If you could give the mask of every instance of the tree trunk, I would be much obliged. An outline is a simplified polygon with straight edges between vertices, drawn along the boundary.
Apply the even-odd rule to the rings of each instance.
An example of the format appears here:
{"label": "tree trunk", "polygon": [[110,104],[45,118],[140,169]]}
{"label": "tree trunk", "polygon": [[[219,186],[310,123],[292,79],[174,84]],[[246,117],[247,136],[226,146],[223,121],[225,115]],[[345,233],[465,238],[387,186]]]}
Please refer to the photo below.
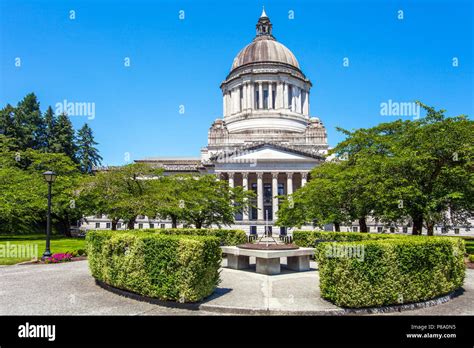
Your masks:
{"label": "tree trunk", "polygon": [[136,220],[136,218],[132,218],[134,219],[130,219],[127,224],[127,228],[130,230],[133,230],[134,229],[134,225]]}
{"label": "tree trunk", "polygon": [[429,236],[433,236],[434,234],[434,223],[430,222],[431,223],[427,223],[427,235]]}
{"label": "tree trunk", "polygon": [[195,224],[196,229],[201,229],[202,227],[202,222],[200,221],[196,221]]}
{"label": "tree trunk", "polygon": [[422,214],[411,217],[413,218],[413,223],[412,234],[414,235],[421,235],[422,233],[422,228],[423,218]]}
{"label": "tree trunk", "polygon": [[173,229],[177,228],[177,217],[175,216],[171,216],[172,223],[172,227]]}
{"label": "tree trunk", "polygon": [[111,222],[111,230],[115,231],[116,229],[117,231],[117,224],[118,220],[116,219],[112,219]]}
{"label": "tree trunk", "polygon": [[366,218],[365,216],[360,218],[359,219],[358,221],[359,223],[360,232],[368,232],[367,227]]}
{"label": "tree trunk", "polygon": [[336,232],[340,232],[340,224],[338,222],[334,222],[334,227]]}

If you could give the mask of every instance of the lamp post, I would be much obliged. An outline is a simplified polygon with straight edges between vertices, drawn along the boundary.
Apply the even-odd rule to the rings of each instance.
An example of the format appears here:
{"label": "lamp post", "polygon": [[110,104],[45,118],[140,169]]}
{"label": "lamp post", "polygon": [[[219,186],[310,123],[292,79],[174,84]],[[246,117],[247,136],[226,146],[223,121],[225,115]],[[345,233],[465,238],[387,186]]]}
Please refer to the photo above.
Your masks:
{"label": "lamp post", "polygon": [[52,254],[50,250],[50,246],[51,226],[51,192],[52,184],[55,180],[57,176],[55,172],[51,171],[47,171],[43,173],[43,175],[45,180],[48,184],[48,202],[47,219],[46,248],[43,254],[42,258],[43,260],[51,256]]}

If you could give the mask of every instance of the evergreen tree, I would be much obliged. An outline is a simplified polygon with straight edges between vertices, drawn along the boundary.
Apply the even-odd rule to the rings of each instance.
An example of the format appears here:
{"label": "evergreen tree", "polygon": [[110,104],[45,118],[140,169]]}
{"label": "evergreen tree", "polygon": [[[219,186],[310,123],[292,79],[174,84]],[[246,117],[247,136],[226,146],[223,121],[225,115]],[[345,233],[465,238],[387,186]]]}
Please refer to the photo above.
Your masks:
{"label": "evergreen tree", "polygon": [[55,130],[56,118],[54,114],[53,110],[50,105],[44,115],[45,133],[44,131],[45,139],[44,143],[45,147],[45,152],[54,152],[52,148],[53,145],[55,141],[55,136],[54,132]]}
{"label": "evergreen tree", "polygon": [[7,104],[4,108],[0,110],[0,134],[2,134],[8,137],[9,137],[13,136],[15,132],[14,129],[13,118],[15,110],[16,109],[9,104]]}
{"label": "evergreen tree", "polygon": [[80,165],[81,169],[84,173],[91,173],[93,168],[94,167],[100,165],[102,158],[99,154],[99,151],[95,147],[98,143],[94,141],[93,133],[91,128],[90,128],[87,123],[78,131],[77,142],[77,158]]}
{"label": "evergreen tree", "polygon": [[35,94],[31,93],[22,98],[24,99],[18,103],[13,115],[13,132],[12,136],[16,141],[20,148],[24,150],[28,148],[39,149],[43,147],[44,131],[45,128],[44,121],[41,114],[40,105]]}
{"label": "evergreen tree", "polygon": [[53,127],[53,132],[49,146],[51,152],[58,153],[64,153],[75,162],[77,163],[77,159],[76,155],[77,147],[75,143],[75,133],[71,122],[67,114],[62,113],[58,117]]}

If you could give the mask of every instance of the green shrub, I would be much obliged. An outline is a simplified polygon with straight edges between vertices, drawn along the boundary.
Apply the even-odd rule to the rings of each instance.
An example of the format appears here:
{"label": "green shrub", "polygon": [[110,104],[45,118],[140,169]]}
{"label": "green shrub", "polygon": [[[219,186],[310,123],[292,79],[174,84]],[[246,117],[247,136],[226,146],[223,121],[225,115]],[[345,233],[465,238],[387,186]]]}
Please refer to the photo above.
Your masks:
{"label": "green shrub", "polygon": [[210,236],[193,236],[165,235],[160,233],[137,231],[89,231],[86,237],[86,242],[89,265],[93,277],[115,287],[158,299],[185,302],[194,302],[199,301],[213,293],[219,282],[219,269],[222,257],[219,238]]}
{"label": "green shrub", "polygon": [[234,246],[240,244],[246,243],[247,239],[245,232],[241,230],[223,229],[208,229],[180,228],[178,229],[150,229],[142,230],[140,231],[152,232],[169,235],[186,235],[209,236],[214,236],[219,238],[221,246]]}
{"label": "green shrub", "polygon": [[[417,302],[430,299],[450,292],[462,286],[465,275],[464,254],[465,250],[464,241],[458,238],[415,236],[385,235],[381,239],[375,235],[352,233],[364,236],[361,241],[350,241],[343,243],[333,243],[325,242],[318,245],[316,253],[320,276],[320,288],[322,297],[342,307],[359,308]],[[357,257],[334,253],[335,250],[363,251]],[[324,232],[318,232],[325,235],[330,239],[334,239],[332,234]],[[305,236],[307,244],[315,235]],[[299,240],[304,240],[300,233]],[[341,236],[341,240],[347,237]]]}
{"label": "green shrub", "polygon": [[470,262],[474,262],[474,254],[470,254],[468,257]]}
{"label": "green shrub", "polygon": [[339,232],[317,231],[306,231],[298,230],[293,232],[293,243],[301,247],[316,247],[318,243],[317,242],[322,240],[342,242],[348,242],[368,240],[381,239],[388,239],[410,237],[412,236],[389,234],[368,233],[352,232]]}

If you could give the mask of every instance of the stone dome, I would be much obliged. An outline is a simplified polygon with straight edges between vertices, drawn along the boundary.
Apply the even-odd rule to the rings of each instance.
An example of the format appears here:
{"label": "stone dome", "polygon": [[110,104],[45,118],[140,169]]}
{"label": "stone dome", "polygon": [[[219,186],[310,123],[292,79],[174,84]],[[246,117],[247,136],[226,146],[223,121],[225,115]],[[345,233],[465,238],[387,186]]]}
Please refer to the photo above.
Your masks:
{"label": "stone dome", "polygon": [[287,64],[299,69],[299,65],[297,60],[293,53],[286,47],[270,36],[257,36],[254,41],[242,49],[234,59],[231,70],[233,70],[241,66],[252,63],[269,62]]}

